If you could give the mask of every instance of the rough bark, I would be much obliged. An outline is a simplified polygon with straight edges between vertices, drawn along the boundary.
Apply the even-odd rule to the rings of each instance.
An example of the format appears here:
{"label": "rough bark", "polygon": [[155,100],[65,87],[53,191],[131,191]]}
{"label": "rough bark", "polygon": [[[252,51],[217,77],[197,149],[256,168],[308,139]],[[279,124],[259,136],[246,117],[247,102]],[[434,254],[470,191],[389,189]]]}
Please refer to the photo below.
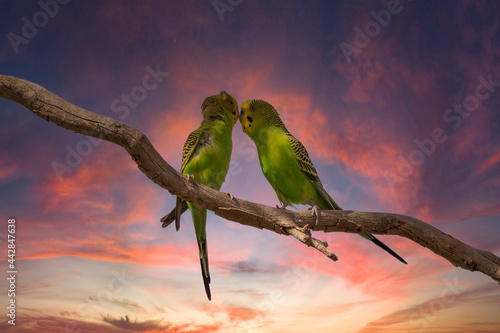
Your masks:
{"label": "rough bark", "polygon": [[470,271],[479,271],[489,276],[495,280],[500,282],[500,258],[490,252],[476,249],[462,242],[426,223],[412,217],[397,214],[348,211],[321,211],[317,225],[311,211],[294,212],[249,202],[238,198],[230,198],[227,194],[221,193],[184,176],[172,168],[160,155],[142,132],[122,122],[79,108],[40,86],[18,78],[0,75],[0,96],[23,105],[36,115],[69,130],[109,141],[119,145],[127,151],[143,173],[155,183],[175,195],[187,201],[194,202],[214,212],[225,219],[258,228],[273,231],[279,234],[292,235],[308,246],[313,246],[333,260],[337,260],[336,256],[328,250],[326,243],[311,237],[311,231],[386,234],[405,237],[429,249],[454,265]]}

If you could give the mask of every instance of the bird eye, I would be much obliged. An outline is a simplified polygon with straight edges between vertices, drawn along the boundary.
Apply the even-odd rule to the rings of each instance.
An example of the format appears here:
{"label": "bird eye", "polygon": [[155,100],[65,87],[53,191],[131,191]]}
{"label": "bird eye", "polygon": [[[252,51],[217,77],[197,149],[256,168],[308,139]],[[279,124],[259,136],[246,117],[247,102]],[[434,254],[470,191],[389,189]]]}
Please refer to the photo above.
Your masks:
{"label": "bird eye", "polygon": [[233,105],[233,101],[230,101],[230,105]]}
{"label": "bird eye", "polygon": [[251,108],[251,111],[254,111],[255,109],[253,105]]}

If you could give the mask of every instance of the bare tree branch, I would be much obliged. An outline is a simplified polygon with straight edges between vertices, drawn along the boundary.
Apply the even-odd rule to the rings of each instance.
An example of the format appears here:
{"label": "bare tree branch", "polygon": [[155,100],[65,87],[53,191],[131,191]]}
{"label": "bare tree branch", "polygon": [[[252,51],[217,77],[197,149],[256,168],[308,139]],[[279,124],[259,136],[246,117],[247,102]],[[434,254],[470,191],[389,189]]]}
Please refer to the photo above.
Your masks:
{"label": "bare tree branch", "polygon": [[175,195],[187,201],[193,202],[213,211],[218,215],[226,219],[257,228],[270,230],[279,234],[292,235],[308,246],[313,246],[334,261],[338,258],[327,249],[327,244],[312,237],[310,231],[364,233],[399,235],[409,239],[427,248],[456,266],[472,271],[479,271],[500,282],[500,258],[490,252],[476,249],[458,240],[428,224],[412,217],[396,214],[330,210],[322,210],[317,224],[310,211],[294,212],[249,202],[238,198],[229,199],[227,195],[188,179],[171,167],[158,153],[143,133],[132,127],[119,121],[77,107],[38,85],[18,78],[0,75],[0,96],[23,105],[41,118],[73,131],[109,141],[119,145],[127,151],[143,173],[155,183]]}

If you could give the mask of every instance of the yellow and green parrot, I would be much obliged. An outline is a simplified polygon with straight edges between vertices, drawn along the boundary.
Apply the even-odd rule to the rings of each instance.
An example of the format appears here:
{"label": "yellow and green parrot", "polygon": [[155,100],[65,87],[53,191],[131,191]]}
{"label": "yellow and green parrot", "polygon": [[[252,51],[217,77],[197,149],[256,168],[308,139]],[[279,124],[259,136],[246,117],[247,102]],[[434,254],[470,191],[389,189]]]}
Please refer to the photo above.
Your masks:
{"label": "yellow and green parrot", "polygon": [[[287,205],[299,204],[312,205],[314,213],[318,216],[317,209],[329,209],[342,210],[325,190],[303,144],[289,133],[274,107],[265,101],[252,99],[243,102],[239,118],[244,132],[253,140],[256,145],[262,170],[266,178],[275,191],[284,209]],[[406,264],[405,260],[379,240],[369,233],[359,234],[364,238],[371,241],[389,253],[400,261]]]}
{"label": "yellow and green parrot", "polygon": [[[219,95],[207,97],[201,106],[203,118],[201,126],[189,135],[183,149],[181,168],[181,173],[200,183],[217,190],[221,188],[229,168],[232,149],[232,130],[238,119],[238,107],[236,99],[223,90]],[[161,219],[164,228],[174,220],[176,221],[176,229],[179,230],[180,224],[180,215],[189,208],[191,212],[197,238],[202,274],[206,293],[209,300],[211,300],[210,283],[206,234],[206,226],[207,210],[195,204],[177,198],[176,206],[172,212]]]}

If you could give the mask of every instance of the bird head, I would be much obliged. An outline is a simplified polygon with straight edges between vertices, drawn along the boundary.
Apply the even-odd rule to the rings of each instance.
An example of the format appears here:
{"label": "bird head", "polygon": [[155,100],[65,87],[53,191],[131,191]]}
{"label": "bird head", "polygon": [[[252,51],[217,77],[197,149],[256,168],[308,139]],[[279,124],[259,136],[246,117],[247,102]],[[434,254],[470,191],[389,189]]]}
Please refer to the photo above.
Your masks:
{"label": "bird head", "polygon": [[235,125],[238,119],[239,114],[238,109],[238,105],[236,99],[225,91],[221,91],[219,95],[211,96],[206,98],[202,105],[202,113],[205,119],[209,120],[213,120],[222,118],[225,122],[233,126]]}
{"label": "bird head", "polygon": [[239,119],[244,132],[251,137],[255,137],[264,128],[272,126],[281,127],[286,129],[280,118],[278,113],[272,105],[265,101],[261,100],[249,99],[242,103]]}

